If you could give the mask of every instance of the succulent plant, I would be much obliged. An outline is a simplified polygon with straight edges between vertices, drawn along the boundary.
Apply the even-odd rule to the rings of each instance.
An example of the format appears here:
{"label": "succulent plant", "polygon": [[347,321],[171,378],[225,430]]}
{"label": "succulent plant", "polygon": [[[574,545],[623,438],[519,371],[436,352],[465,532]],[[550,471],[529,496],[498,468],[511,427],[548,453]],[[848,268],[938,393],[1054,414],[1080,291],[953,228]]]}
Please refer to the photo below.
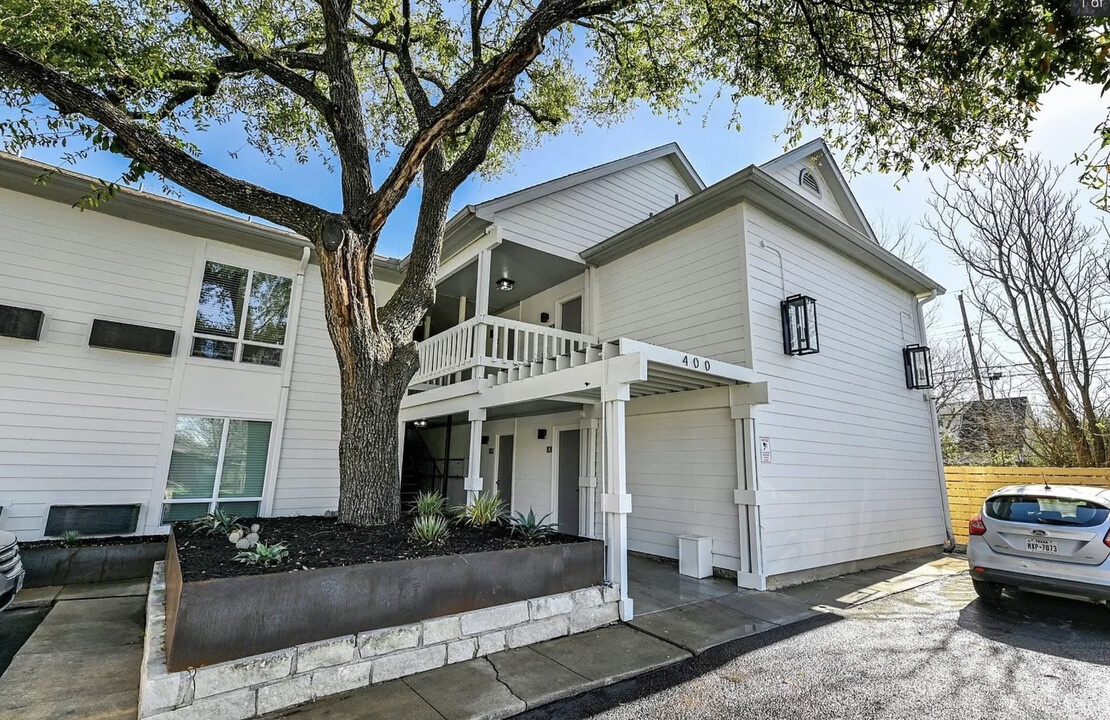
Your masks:
{"label": "succulent plant", "polygon": [[448,535],[448,520],[441,515],[421,515],[415,520],[411,533],[414,539],[429,545],[440,543],[445,540]]}
{"label": "succulent plant", "polygon": [[441,494],[437,492],[427,492],[425,491],[418,494],[413,504],[413,511],[419,516],[425,516],[442,515],[446,505],[446,498]]}
{"label": "succulent plant", "polygon": [[259,542],[253,549],[241,552],[236,555],[235,560],[245,564],[262,566],[266,567],[279,564],[288,557],[288,551],[284,544],[266,545]]}
{"label": "succulent plant", "polygon": [[69,547],[68,546],[77,542],[81,536],[80,532],[73,530],[66,530],[59,536],[63,546]]}
{"label": "succulent plant", "polygon": [[245,528],[240,522],[241,518],[217,508],[189,522],[194,532],[198,534],[215,535],[221,534],[228,535],[234,531]]}
{"label": "succulent plant", "polygon": [[476,527],[485,527],[501,523],[508,517],[508,512],[497,491],[491,494],[487,493],[479,495],[470,505],[457,507],[455,510],[457,518],[460,522]]}
{"label": "succulent plant", "polygon": [[518,512],[511,520],[512,532],[521,535],[527,539],[531,540],[540,538],[557,531],[557,525],[552,523],[544,523],[550,517],[550,513],[541,518],[537,519],[531,507],[527,515]]}

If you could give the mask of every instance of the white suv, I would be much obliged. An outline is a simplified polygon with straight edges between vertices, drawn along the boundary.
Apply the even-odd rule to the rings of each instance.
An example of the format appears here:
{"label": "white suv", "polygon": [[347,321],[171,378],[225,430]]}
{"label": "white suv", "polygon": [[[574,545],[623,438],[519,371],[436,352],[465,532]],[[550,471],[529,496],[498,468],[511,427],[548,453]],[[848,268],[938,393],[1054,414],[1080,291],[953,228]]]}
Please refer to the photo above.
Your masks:
{"label": "white suv", "polygon": [[1074,486],[1025,485],[1002,488],[988,497],[980,514],[969,521],[968,557],[975,592],[987,602],[997,602],[1006,587],[1068,595],[1110,604],[1110,489]]}

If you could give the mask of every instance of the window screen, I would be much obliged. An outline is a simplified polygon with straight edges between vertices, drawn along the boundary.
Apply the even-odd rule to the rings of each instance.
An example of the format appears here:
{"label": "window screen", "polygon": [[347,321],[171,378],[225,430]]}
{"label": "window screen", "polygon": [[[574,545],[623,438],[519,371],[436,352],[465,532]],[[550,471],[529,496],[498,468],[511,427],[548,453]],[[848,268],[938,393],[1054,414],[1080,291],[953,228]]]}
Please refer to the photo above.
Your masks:
{"label": "window screen", "polygon": [[205,266],[198,306],[191,354],[195,357],[272,366],[280,366],[287,324],[292,282],[290,278],[264,273],[220,263],[208,261]]}

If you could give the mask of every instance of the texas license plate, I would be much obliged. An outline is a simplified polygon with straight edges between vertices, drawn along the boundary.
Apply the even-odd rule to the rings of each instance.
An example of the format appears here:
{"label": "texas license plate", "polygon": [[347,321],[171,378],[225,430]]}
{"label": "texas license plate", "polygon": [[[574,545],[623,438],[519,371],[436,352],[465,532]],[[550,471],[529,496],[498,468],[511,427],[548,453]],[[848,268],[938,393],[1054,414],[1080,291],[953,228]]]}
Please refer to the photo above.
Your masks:
{"label": "texas license plate", "polygon": [[1059,549],[1056,543],[1045,540],[1029,539],[1027,542],[1027,551],[1045,554],[1059,554]]}

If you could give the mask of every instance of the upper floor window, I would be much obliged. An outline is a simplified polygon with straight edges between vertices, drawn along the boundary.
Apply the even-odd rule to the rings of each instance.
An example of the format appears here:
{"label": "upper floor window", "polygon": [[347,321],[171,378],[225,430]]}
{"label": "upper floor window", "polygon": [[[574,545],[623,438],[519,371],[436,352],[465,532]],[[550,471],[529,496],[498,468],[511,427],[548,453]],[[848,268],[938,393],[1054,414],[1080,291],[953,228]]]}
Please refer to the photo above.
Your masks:
{"label": "upper floor window", "polygon": [[809,169],[801,169],[799,177],[799,181],[800,185],[817,196],[821,196],[821,191],[820,186],[816,177]]}
{"label": "upper floor window", "polygon": [[215,262],[208,261],[205,267],[195,324],[191,356],[280,367],[287,325],[292,279]]}

